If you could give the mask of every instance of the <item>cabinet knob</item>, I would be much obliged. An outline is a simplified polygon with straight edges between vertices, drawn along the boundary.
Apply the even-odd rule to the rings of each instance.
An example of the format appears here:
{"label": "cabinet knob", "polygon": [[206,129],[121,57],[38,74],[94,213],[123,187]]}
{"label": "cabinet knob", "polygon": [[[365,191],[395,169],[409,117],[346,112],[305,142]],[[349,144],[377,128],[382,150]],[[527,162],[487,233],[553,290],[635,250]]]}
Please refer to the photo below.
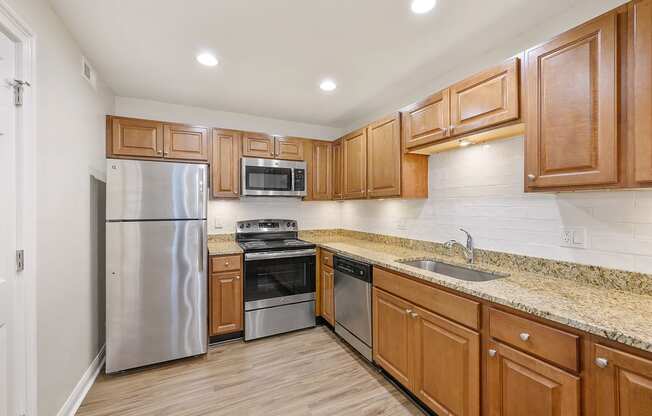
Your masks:
{"label": "cabinet knob", "polygon": [[229,261],[225,261],[225,266],[229,266],[230,265]]}
{"label": "cabinet knob", "polygon": [[530,337],[530,334],[526,333],[523,333],[519,334],[519,336],[522,341],[528,341]]}
{"label": "cabinet knob", "polygon": [[532,174],[528,174],[527,177],[529,181],[534,181],[536,179],[536,175]]}
{"label": "cabinet knob", "polygon": [[608,365],[608,359],[599,357],[595,359],[595,364],[600,368],[606,368]]}
{"label": "cabinet knob", "polygon": [[406,309],[405,313],[406,312],[408,314],[412,314],[413,310],[411,309]]}
{"label": "cabinet knob", "polygon": [[494,349],[489,349],[488,351],[488,355],[491,357],[495,357],[497,353],[498,352]]}
{"label": "cabinet knob", "polygon": [[163,151],[159,150],[158,149],[157,154],[162,154],[162,152]]}
{"label": "cabinet knob", "polygon": [[240,277],[239,274],[237,277],[236,275],[236,279],[238,279],[239,281]]}

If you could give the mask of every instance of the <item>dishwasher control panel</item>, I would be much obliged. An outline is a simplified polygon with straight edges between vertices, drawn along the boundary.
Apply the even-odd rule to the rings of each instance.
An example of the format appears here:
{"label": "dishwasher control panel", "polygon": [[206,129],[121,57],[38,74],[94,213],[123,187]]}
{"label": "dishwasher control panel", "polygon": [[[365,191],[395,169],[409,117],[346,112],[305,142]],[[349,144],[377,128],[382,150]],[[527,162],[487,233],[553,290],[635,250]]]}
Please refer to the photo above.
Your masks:
{"label": "dishwasher control panel", "polygon": [[367,282],[372,283],[372,266],[366,263],[361,262],[347,258],[335,255],[333,259],[334,261],[334,269],[341,272]]}

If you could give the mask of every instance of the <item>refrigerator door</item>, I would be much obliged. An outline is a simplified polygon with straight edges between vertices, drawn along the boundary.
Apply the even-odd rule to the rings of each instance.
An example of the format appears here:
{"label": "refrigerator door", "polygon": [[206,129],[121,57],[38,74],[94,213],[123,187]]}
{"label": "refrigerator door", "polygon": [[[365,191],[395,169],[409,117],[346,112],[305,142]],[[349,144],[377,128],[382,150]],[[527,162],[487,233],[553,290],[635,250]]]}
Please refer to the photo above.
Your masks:
{"label": "refrigerator door", "polygon": [[107,221],[151,219],[205,219],[207,206],[206,198],[207,188],[207,165],[195,164],[113,159],[107,159]]}
{"label": "refrigerator door", "polygon": [[183,221],[107,222],[107,275],[106,280],[107,316],[106,369],[108,373],[204,353],[207,349],[207,272],[206,220],[190,220]]}

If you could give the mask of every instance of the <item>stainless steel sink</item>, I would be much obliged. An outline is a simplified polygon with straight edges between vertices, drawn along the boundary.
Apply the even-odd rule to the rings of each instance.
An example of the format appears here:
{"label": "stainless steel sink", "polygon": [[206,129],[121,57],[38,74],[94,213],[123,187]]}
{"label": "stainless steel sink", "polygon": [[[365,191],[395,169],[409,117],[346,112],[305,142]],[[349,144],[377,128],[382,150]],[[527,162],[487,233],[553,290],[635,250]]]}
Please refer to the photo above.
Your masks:
{"label": "stainless steel sink", "polygon": [[466,281],[481,282],[489,281],[502,278],[509,276],[508,274],[488,272],[481,271],[449,264],[432,260],[398,260],[399,263],[425,270],[445,275],[454,278]]}

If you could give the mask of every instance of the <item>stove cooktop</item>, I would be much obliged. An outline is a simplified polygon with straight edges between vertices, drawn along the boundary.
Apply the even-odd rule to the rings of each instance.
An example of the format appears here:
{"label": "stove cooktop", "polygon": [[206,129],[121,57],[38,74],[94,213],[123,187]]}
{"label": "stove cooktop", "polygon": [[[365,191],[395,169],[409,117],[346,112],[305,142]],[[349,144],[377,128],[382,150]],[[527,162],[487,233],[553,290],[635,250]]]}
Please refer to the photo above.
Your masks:
{"label": "stove cooktop", "polygon": [[316,248],[315,244],[297,239],[284,239],[280,240],[257,240],[241,242],[239,243],[245,252],[264,251],[287,250]]}

